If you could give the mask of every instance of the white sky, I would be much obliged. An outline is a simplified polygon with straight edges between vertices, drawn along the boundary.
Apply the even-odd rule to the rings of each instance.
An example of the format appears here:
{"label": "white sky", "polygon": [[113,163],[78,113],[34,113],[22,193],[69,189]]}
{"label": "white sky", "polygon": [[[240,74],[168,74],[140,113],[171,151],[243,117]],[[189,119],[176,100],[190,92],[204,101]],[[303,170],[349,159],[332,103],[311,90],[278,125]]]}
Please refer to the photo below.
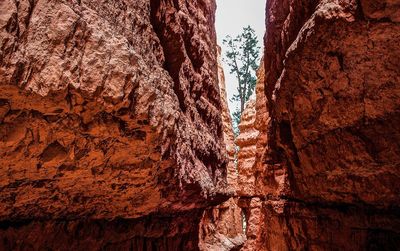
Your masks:
{"label": "white sky", "polygon": [[[225,49],[222,42],[226,35],[234,37],[242,32],[243,27],[250,25],[255,30],[258,37],[260,47],[263,48],[262,45],[263,38],[265,31],[265,0],[216,0],[217,4],[216,21],[216,27],[218,39],[218,43],[222,48],[222,56],[224,57],[225,53]],[[229,68],[223,63],[225,73],[228,98],[230,100],[233,95],[236,91],[237,85],[237,81],[234,76],[229,74]],[[232,113],[235,109],[236,105],[229,101],[229,107]],[[260,58],[262,55],[260,51]]]}

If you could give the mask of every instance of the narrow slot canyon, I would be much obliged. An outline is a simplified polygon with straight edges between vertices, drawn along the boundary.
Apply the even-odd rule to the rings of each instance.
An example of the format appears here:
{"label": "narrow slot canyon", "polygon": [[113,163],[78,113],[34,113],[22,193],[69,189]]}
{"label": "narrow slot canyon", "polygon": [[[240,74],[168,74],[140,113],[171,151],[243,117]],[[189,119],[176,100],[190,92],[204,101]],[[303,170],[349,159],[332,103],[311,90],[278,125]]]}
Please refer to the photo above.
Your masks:
{"label": "narrow slot canyon", "polygon": [[254,94],[246,104],[239,125],[240,134],[235,135],[229,108],[228,83],[224,72],[215,24],[216,0],[100,0],[2,0],[0,4],[0,250],[135,250],[268,251],[312,250],[400,250],[400,0],[267,0],[265,12],[265,34]]}

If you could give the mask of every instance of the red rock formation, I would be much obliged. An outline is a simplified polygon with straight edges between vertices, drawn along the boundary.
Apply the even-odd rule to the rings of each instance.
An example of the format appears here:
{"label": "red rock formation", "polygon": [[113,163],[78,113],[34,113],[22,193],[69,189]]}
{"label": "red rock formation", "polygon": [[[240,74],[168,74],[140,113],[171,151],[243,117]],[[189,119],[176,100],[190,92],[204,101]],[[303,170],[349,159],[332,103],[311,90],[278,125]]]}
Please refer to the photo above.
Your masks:
{"label": "red rock formation", "polygon": [[[281,154],[282,160],[289,161],[285,164],[292,174],[291,188],[295,196],[303,200],[316,200],[321,199],[325,201],[349,203],[364,203],[379,207],[385,207],[399,203],[398,189],[390,184],[397,184],[396,164],[400,158],[396,138],[400,89],[395,83],[398,83],[399,50],[400,28],[398,24],[386,21],[368,23],[356,2],[340,3],[333,1],[322,1],[305,23],[290,47],[286,52],[285,64],[275,84],[271,106],[273,110],[274,138],[277,147],[273,150]],[[388,176],[385,181],[381,180],[381,176]]]}
{"label": "red rock formation", "polygon": [[197,211],[191,211],[177,215],[151,216],[143,217],[136,219],[118,219],[110,221],[103,219],[96,220],[90,219],[68,220],[41,220],[10,222],[1,221],[0,230],[0,235],[2,238],[0,244],[0,250],[45,250],[43,249],[64,251],[75,250],[137,250],[141,251],[154,250],[198,250],[198,227],[201,210]]}
{"label": "red rock formation", "polygon": [[218,79],[220,91],[222,112],[221,114],[222,118],[223,126],[223,132],[224,142],[226,147],[228,159],[227,170],[227,182],[230,190],[235,194],[238,189],[238,174],[237,169],[235,165],[236,146],[234,133],[232,125],[232,120],[229,109],[228,104],[226,89],[225,77],[224,70],[222,66],[221,57],[221,49],[222,48],[218,47]]}
{"label": "red rock formation", "polygon": [[[267,30],[265,38],[265,97],[270,119],[267,132],[260,131],[261,137],[267,138],[267,144],[262,152],[260,161],[265,171],[262,178],[264,182],[261,212],[257,222],[263,222],[262,229],[258,231],[263,238],[255,238],[250,250],[396,250],[400,244],[399,189],[400,177],[399,173],[400,153],[399,139],[400,123],[400,91],[399,87],[400,51],[400,26],[398,22],[399,4],[395,1],[342,1],[332,0],[310,1],[300,0],[282,1],[272,0],[267,2]],[[281,174],[281,181],[277,183],[277,173]]]}
{"label": "red rock formation", "polygon": [[257,188],[256,187],[255,167],[256,151],[256,143],[259,132],[255,127],[256,112],[255,107],[255,96],[253,95],[246,104],[241,117],[241,121],[239,125],[240,133],[236,140],[236,143],[240,149],[238,153],[238,182],[239,188],[238,195],[243,196],[253,196],[256,192]]}
{"label": "red rock formation", "polygon": [[[270,120],[268,111],[266,105],[266,100],[264,90],[264,70],[263,61],[262,59],[257,75],[257,80],[255,94],[247,103],[242,115],[239,127],[240,129],[240,133],[236,140],[236,143],[240,149],[238,156],[238,178],[239,186],[238,195],[242,197],[263,197],[267,189],[264,178],[268,174],[265,174],[265,168],[262,160],[264,157],[265,149],[267,145],[267,127]],[[278,183],[280,177],[276,177]]]}
{"label": "red rock formation", "polygon": [[237,250],[244,244],[246,237],[243,228],[243,220],[242,216],[243,214],[242,210],[238,205],[238,199],[232,198],[216,207],[213,207],[205,210],[203,216],[200,226],[199,244],[200,250],[206,250],[204,251],[213,250],[224,251]]}
{"label": "red rock formation", "polygon": [[239,207],[244,211],[245,229],[246,237],[246,241],[243,245],[240,250],[243,251],[253,251],[262,250],[262,247],[260,243],[262,243],[264,238],[263,231],[265,227],[265,214],[263,210],[263,197],[252,196],[254,197],[243,197],[239,198],[238,203]]}
{"label": "red rock formation", "polygon": [[220,202],[226,195],[226,155],[220,111],[222,105],[217,81],[216,40],[214,25],[215,1],[165,1],[161,0],[115,1],[15,1],[8,0],[0,2],[0,167],[0,234],[3,238],[0,242],[0,249],[42,249],[107,248],[130,247],[136,250],[149,249],[197,249],[198,223],[202,214],[201,208]]}
{"label": "red rock formation", "polygon": [[[91,0],[51,1],[5,0],[0,3],[0,171],[0,250],[84,249],[129,250],[236,250],[242,243],[242,209],[245,216],[247,241],[241,250],[396,250],[400,245],[400,165],[400,77],[400,4],[395,0],[269,0],[267,4],[264,68],[260,70],[255,100],[251,101],[244,115],[238,144],[242,147],[239,157],[239,185],[236,189],[236,171],[232,162],[234,150],[223,84],[219,88],[214,18],[215,4],[213,0],[187,1],[181,0],[95,1]],[[241,196],[214,207],[236,191]],[[220,68],[220,84],[223,78]]]}
{"label": "red rock formation", "polygon": [[246,223],[246,234],[247,240],[240,250],[258,250],[259,244],[263,238],[264,216],[262,207],[263,203],[266,186],[264,179],[266,175],[262,161],[264,148],[267,144],[266,126],[269,122],[269,118],[267,108],[265,105],[264,80],[264,75],[263,62],[260,67],[257,73],[256,93],[250,99],[246,104],[245,110],[243,111],[239,127],[241,132],[235,141],[240,149],[238,156],[238,181],[239,187],[238,194],[240,197],[237,203],[244,213],[244,219]]}
{"label": "red rock formation", "polygon": [[361,6],[364,14],[366,18],[371,19],[384,19],[386,18],[394,22],[400,22],[400,8],[399,10],[400,3],[396,0],[361,0]]}
{"label": "red rock formation", "polygon": [[[243,213],[241,209],[237,204],[238,202],[237,198],[230,198],[229,200],[216,207],[212,207],[205,210],[200,225],[200,229],[199,244],[200,250],[210,250],[227,251],[239,248],[244,242],[246,240],[242,225],[243,221],[242,216]],[[227,101],[226,87],[224,73],[221,62],[219,57],[218,64],[218,75],[222,105],[222,115],[223,123],[224,139],[227,149],[229,162],[227,166],[227,176],[228,188],[232,195],[235,195],[238,188],[238,173],[235,166],[235,159],[236,149],[234,141],[234,136],[231,117]],[[219,54],[220,57],[220,48],[218,48]]]}

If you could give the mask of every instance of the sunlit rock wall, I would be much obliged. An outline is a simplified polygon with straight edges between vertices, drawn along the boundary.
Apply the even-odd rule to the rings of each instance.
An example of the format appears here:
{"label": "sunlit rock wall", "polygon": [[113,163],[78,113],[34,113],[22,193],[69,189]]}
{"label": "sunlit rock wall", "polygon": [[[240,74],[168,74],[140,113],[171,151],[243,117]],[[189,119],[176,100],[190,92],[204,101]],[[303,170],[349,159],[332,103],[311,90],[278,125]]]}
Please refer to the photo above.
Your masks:
{"label": "sunlit rock wall", "polygon": [[198,227],[203,208],[227,200],[227,160],[221,114],[222,106],[218,81],[216,38],[214,23],[215,2],[211,0],[197,1],[128,0],[110,1],[47,1],[0,1],[0,237],[0,249],[70,250],[76,248],[106,248],[130,247],[135,250],[158,249],[162,250],[197,249]]}

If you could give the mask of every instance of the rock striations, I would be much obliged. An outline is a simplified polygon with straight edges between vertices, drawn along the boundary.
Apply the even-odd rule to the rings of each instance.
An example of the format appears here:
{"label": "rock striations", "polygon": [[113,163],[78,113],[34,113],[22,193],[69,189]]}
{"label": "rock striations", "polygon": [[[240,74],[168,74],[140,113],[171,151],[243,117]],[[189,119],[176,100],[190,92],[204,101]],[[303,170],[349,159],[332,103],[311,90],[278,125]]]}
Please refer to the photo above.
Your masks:
{"label": "rock striations", "polygon": [[[246,239],[243,229],[242,209],[237,205],[238,201],[235,197],[215,207],[208,208],[204,211],[202,219],[200,223],[199,248],[205,251],[211,250],[226,251],[233,250],[241,247]],[[234,139],[234,135],[230,113],[227,103],[226,85],[224,73],[221,62],[219,57],[218,64],[218,75],[221,99],[222,99],[222,112],[224,139],[226,145],[229,162],[227,166],[227,181],[230,194],[232,196],[236,195],[238,188],[238,174],[235,162],[236,149]],[[221,49],[218,47],[219,55],[220,56]]]}
{"label": "rock striations", "polygon": [[222,105],[218,83],[217,52],[214,24],[215,1],[211,0],[197,1],[129,0],[109,1],[76,0],[70,1],[19,1],[5,0],[0,3],[0,234],[0,250],[30,249],[35,250],[121,249],[146,250],[197,250],[198,226],[204,207],[218,203],[227,198],[227,163],[221,114]]}
{"label": "rock striations", "polygon": [[242,114],[241,121],[239,125],[240,133],[236,140],[236,143],[240,149],[238,155],[238,182],[239,186],[238,191],[238,206],[242,209],[245,223],[245,231],[247,239],[241,250],[248,251],[257,250],[257,245],[260,247],[259,243],[262,238],[262,230],[265,225],[262,210],[262,203],[264,196],[264,189],[265,185],[263,179],[265,175],[262,163],[260,160],[266,144],[266,125],[269,120],[264,91],[264,73],[263,64],[262,62],[257,74],[256,92],[249,100],[246,104],[245,109]]}
{"label": "rock striations", "polygon": [[[254,211],[246,210],[248,240],[244,247],[248,250],[397,250],[400,244],[400,147],[399,143],[400,119],[400,27],[399,19],[400,7],[399,1],[377,1],[373,0],[351,1],[325,0],[317,1],[298,0],[284,1],[272,0],[267,2],[267,10],[264,61],[264,85],[258,87],[256,106],[255,115],[247,116],[254,113],[254,100],[251,109],[244,117],[254,128],[249,128],[248,123],[240,138],[246,139],[245,154],[239,156],[239,174],[244,173],[245,177],[239,176],[239,180],[244,179],[249,185],[243,188],[243,204]],[[260,135],[255,139],[247,135],[256,129]]]}
{"label": "rock striations", "polygon": [[237,159],[238,157],[238,183],[239,187],[238,194],[241,196],[251,196],[255,194],[257,189],[256,186],[255,168],[256,150],[256,143],[259,133],[255,126],[256,113],[255,106],[256,101],[253,93],[248,102],[246,103],[244,111],[242,112],[241,119],[239,126],[240,133],[236,139],[236,143],[239,149]]}

